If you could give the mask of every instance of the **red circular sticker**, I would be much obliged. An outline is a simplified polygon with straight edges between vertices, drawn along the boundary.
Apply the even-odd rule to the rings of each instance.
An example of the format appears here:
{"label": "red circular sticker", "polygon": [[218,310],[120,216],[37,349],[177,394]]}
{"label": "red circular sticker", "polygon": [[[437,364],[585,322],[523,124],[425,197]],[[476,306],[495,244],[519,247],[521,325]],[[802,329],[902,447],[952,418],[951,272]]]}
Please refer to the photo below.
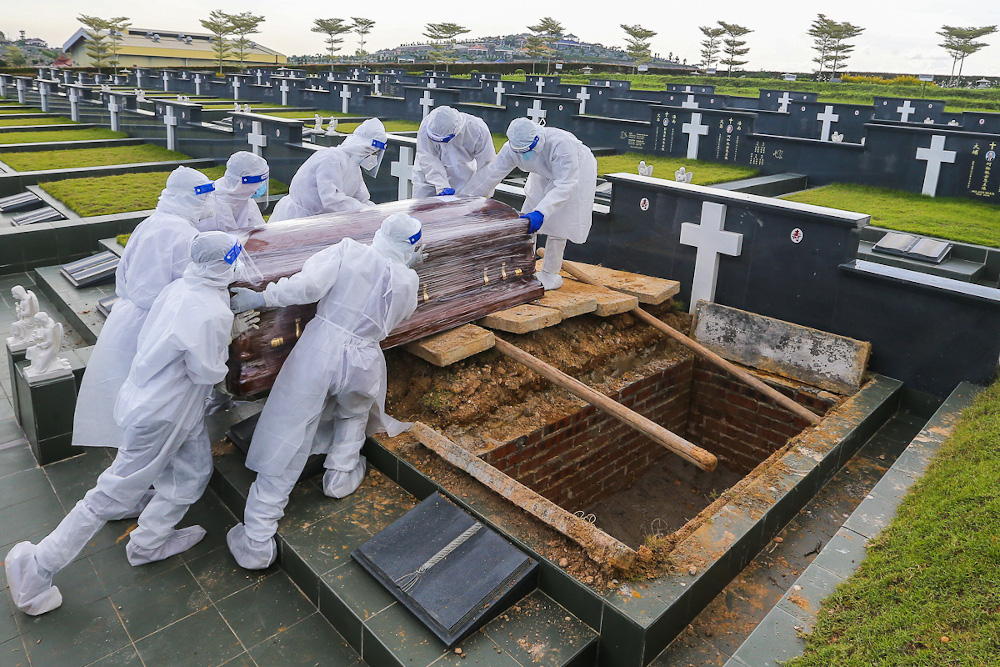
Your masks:
{"label": "red circular sticker", "polygon": [[791,241],[796,244],[800,243],[803,239],[803,231],[799,228],[794,228],[790,235]]}
{"label": "red circular sticker", "polygon": [[643,211],[647,211],[649,208],[650,204],[649,199],[644,197],[640,201],[640,209]]}

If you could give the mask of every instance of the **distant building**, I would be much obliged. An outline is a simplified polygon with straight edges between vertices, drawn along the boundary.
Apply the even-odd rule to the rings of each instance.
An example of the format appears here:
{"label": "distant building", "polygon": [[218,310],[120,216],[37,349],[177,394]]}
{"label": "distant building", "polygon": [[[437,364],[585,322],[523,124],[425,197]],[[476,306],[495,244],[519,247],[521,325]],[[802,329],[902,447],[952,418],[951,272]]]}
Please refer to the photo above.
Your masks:
{"label": "distant building", "polygon": [[[170,31],[158,31],[130,28],[124,36],[118,52],[119,66],[162,67],[211,66],[217,62],[212,46],[213,35],[203,33],[189,33]],[[249,65],[280,65],[288,62],[285,55],[254,42],[252,47],[245,55],[244,64]],[[64,44],[63,49],[69,53],[77,66],[90,66],[93,62],[86,52],[86,40],[82,27]],[[238,60],[231,56],[223,62],[227,64],[238,64]]]}

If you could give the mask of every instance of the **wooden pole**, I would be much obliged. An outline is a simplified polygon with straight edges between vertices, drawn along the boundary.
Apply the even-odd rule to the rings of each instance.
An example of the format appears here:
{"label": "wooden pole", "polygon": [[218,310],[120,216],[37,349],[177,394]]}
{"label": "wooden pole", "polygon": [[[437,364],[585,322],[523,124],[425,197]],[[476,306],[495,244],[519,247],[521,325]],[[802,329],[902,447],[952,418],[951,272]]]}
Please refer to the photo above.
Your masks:
{"label": "wooden pole", "polygon": [[558,386],[567,390],[597,408],[641,432],[652,440],[706,471],[713,471],[717,465],[717,458],[712,454],[599,392],[497,336],[495,340],[495,349],[533,370]]}
{"label": "wooden pole", "polygon": [[[648,324],[699,354],[717,366],[735,376],[748,385],[771,399],[787,410],[815,425],[821,421],[821,417],[768,385],[741,368],[730,362],[641,308],[637,307],[630,312]],[[596,286],[605,287],[601,283],[595,280],[583,269],[571,261],[564,260],[562,266],[565,271],[582,282]],[[544,257],[544,249],[539,249],[538,253]]]}
{"label": "wooden pole", "polygon": [[610,564],[626,570],[636,559],[635,551],[590,523],[564,509],[457,445],[441,434],[420,422],[416,422],[409,431],[419,441],[449,463],[466,472],[495,492],[582,546],[589,556],[599,563]]}

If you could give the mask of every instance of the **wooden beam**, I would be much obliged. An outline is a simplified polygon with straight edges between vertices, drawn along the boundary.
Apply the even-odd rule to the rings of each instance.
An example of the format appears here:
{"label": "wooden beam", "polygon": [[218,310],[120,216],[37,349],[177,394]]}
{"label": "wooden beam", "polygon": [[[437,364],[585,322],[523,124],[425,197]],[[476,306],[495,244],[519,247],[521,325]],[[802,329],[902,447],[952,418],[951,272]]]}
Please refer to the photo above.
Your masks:
{"label": "wooden beam", "polygon": [[[737,377],[746,384],[768,397],[787,410],[815,425],[821,421],[821,417],[763,382],[743,369],[738,367],[689,337],[673,328],[641,308],[637,307],[630,312],[648,324],[699,354],[717,366]],[[580,281],[594,285],[602,284],[590,276],[588,272],[573,262],[564,260],[561,268]],[[544,249],[540,249],[538,253],[544,255]]]}
{"label": "wooden beam", "polygon": [[717,464],[717,458],[712,454],[599,392],[541,360],[498,337],[495,341],[495,349],[524,365],[560,387],[565,389],[602,411],[616,418],[647,436],[652,440],[706,471],[713,471]]}
{"label": "wooden beam", "polygon": [[469,474],[495,492],[579,544],[596,562],[626,569],[635,561],[637,552],[588,522],[562,508],[451,441],[443,435],[419,421],[409,431],[421,443],[446,461]]}

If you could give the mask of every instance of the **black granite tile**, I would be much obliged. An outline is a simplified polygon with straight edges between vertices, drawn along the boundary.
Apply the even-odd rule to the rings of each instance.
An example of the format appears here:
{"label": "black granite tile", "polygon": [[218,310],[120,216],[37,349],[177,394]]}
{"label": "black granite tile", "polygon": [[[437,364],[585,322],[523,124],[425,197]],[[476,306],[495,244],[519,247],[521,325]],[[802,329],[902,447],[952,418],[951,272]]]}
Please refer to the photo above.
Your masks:
{"label": "black granite tile", "polygon": [[185,563],[198,582],[213,601],[218,601],[246,588],[258,584],[266,578],[280,570],[277,564],[263,570],[246,570],[237,564],[227,547],[223,547]]}
{"label": "black granite tile", "polygon": [[194,665],[212,667],[226,663],[246,651],[218,612],[213,606],[189,616],[147,637],[134,643],[145,665]]}
{"label": "black granite tile", "polygon": [[53,665],[87,664],[105,656],[129,644],[129,638],[110,600],[103,598],[86,605],[59,609],[41,616],[31,617],[20,614],[18,621],[32,664]]}
{"label": "black granite tile", "polygon": [[328,665],[332,667],[348,667],[359,663],[360,657],[321,614],[314,613],[284,631],[267,639],[256,646],[250,652],[257,664],[262,666],[269,665],[288,667],[312,667],[316,665]]}
{"label": "black granite tile", "polygon": [[137,640],[153,633],[185,617],[208,607],[212,603],[190,572],[184,567],[176,567],[136,585],[113,594],[111,598],[117,609],[132,639]]}
{"label": "black granite tile", "polygon": [[256,585],[242,590],[225,599],[216,602],[216,607],[246,647],[253,647],[271,636],[284,631],[316,610],[307,598],[283,572],[278,572]]}

